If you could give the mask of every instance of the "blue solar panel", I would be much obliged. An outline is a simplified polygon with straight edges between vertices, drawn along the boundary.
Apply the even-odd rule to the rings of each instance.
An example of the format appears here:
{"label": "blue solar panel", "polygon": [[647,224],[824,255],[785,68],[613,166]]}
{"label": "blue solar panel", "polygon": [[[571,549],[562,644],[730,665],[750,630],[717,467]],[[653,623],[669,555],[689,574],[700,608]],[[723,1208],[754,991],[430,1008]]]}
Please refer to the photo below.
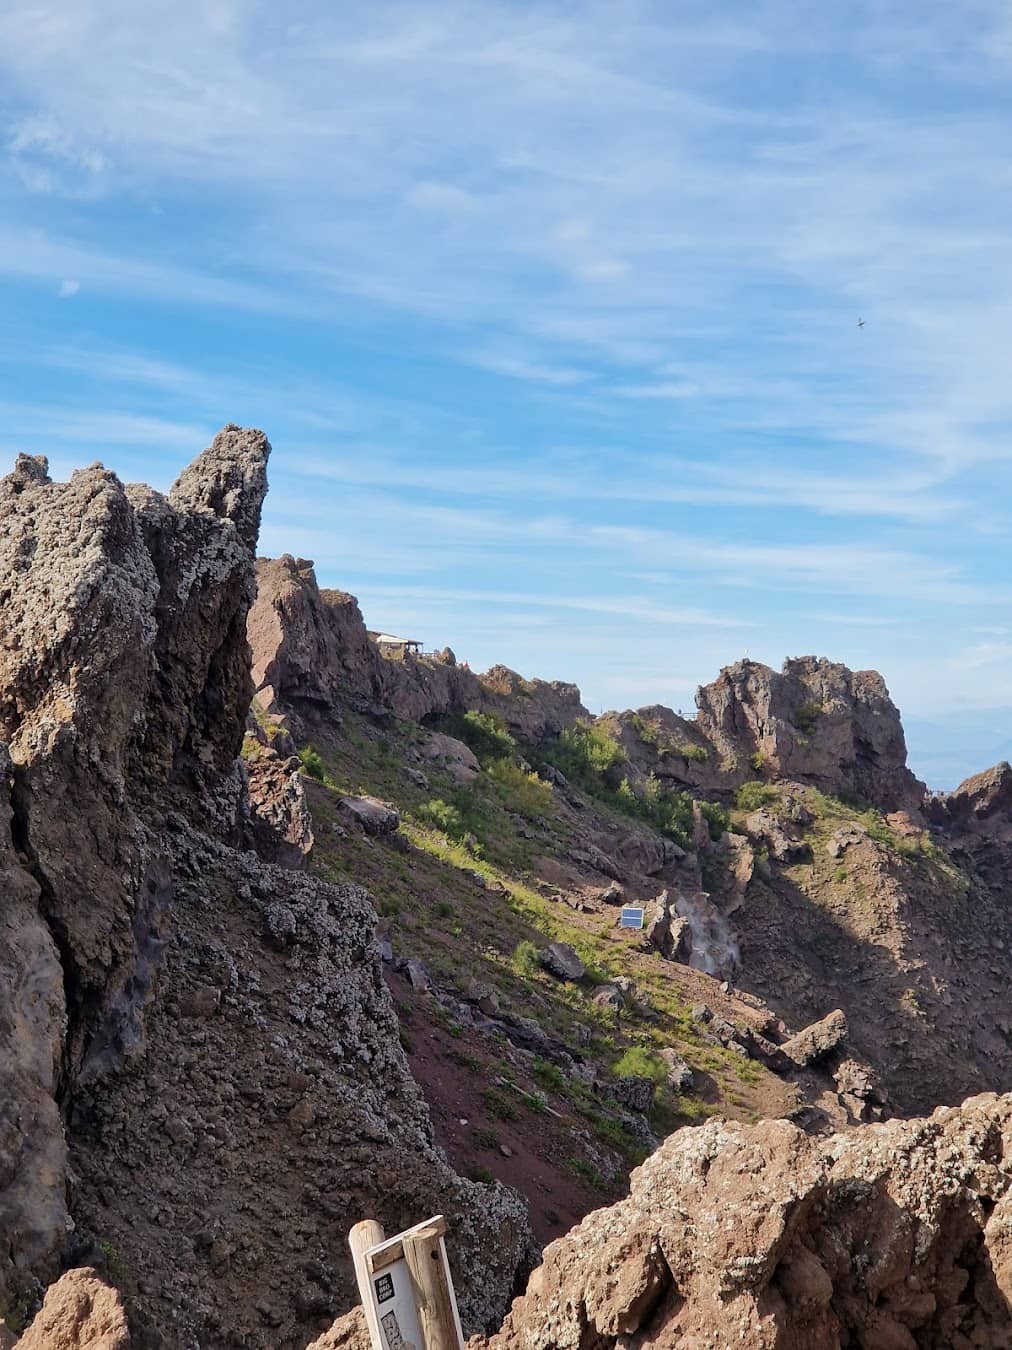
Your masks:
{"label": "blue solar panel", "polygon": [[626,928],[639,929],[643,928],[644,910],[642,907],[634,907],[628,906],[622,908],[620,916],[620,927]]}

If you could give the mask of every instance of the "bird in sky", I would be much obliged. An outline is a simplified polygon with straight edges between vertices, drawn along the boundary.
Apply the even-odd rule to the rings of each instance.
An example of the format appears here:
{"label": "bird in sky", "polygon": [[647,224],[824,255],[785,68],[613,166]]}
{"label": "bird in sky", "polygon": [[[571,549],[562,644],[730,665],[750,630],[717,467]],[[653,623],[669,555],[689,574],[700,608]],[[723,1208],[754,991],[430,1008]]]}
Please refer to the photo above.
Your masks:
{"label": "bird in sky", "polygon": [[862,329],[865,325],[863,318],[859,318],[857,322],[857,326]]}

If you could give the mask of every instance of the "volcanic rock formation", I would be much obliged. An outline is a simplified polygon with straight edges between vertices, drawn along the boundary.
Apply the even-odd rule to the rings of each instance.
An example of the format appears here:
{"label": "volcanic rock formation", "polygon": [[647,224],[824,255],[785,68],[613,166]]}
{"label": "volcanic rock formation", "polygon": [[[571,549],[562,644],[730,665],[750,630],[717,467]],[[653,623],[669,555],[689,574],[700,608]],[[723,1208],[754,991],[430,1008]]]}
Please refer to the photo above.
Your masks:
{"label": "volcanic rock formation", "polygon": [[480,677],[443,655],[423,660],[410,655],[400,662],[385,659],[370,639],[355,598],[342,592],[319,589],[311,561],[284,556],[257,560],[258,594],[249,618],[249,636],[254,655],[253,677],[261,706],[309,714],[332,711],[350,697],[360,705],[415,721],[468,709],[497,713],[522,738],[535,741],[548,732],[557,732],[586,714],[576,685],[524,679],[504,667],[495,667]]}
{"label": "volcanic rock formation", "polygon": [[120,480],[99,464],[53,484],[44,460],[24,457],[0,484],[0,588],[4,621],[0,658],[0,867],[5,901],[0,943],[0,1303],[8,1317],[31,1306],[61,1263],[86,1261],[114,1271],[134,1327],[156,1345],[298,1345],[352,1296],[344,1233],[366,1211],[394,1227],[421,1211],[444,1210],[453,1223],[464,1317],[472,1328],[498,1318],[530,1242],[523,1203],[512,1191],[462,1181],[434,1148],[427,1110],[406,1066],[380,968],[370,898],[356,887],[334,887],[237,850],[249,832],[240,751],[252,689],[245,624],[255,591],[253,558],[270,448],[263,434],[229,426],[180,477],[168,496]]}
{"label": "volcanic rock formation", "polygon": [[[629,1198],[588,1215],[577,1228],[551,1245],[497,1335],[471,1340],[468,1350],[718,1350],[735,1345],[754,1350],[972,1350],[1007,1350],[1012,1340],[1012,1099],[987,1094],[919,1120],[889,1122],[816,1139],[783,1120],[745,1126],[718,1120],[676,1133],[633,1174]],[[364,1322],[357,1311],[339,1320],[318,1344],[319,1350],[370,1350]]]}

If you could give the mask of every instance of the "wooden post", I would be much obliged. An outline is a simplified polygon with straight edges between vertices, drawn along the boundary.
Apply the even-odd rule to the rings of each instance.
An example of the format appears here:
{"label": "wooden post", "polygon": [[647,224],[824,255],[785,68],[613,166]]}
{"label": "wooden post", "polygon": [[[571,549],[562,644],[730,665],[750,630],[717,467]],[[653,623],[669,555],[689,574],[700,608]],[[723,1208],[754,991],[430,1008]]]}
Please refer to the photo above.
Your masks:
{"label": "wooden post", "polygon": [[374,1220],[363,1220],[352,1227],[348,1239],[353,1258],[355,1273],[361,1300],[374,1350],[383,1350],[383,1345],[371,1291],[371,1276],[364,1257],[367,1250],[385,1241],[385,1232],[381,1224]]}
{"label": "wooden post", "polygon": [[441,1242],[446,1223],[435,1222],[404,1236],[403,1253],[415,1287],[416,1302],[426,1350],[462,1350],[462,1344],[457,1329],[457,1317],[452,1293],[446,1277]]}

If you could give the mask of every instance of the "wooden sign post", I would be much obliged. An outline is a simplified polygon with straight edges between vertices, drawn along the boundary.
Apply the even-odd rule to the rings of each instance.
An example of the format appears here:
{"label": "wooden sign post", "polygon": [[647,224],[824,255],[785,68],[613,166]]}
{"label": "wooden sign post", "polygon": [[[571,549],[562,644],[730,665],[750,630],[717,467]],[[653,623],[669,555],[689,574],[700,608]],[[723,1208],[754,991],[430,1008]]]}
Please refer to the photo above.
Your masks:
{"label": "wooden sign post", "polygon": [[349,1238],[362,1303],[374,1350],[463,1350],[463,1337],[445,1247],[446,1222],[440,1215],[386,1240],[381,1224],[368,1219],[353,1226]]}

